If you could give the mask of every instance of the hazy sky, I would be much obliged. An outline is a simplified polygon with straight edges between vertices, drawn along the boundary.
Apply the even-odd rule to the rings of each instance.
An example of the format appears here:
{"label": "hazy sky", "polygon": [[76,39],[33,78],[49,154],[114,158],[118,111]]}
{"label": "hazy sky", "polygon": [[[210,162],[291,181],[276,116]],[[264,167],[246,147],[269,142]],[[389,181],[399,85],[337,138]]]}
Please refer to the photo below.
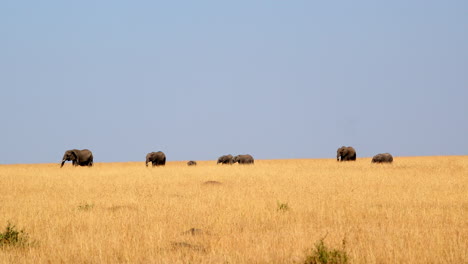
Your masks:
{"label": "hazy sky", "polygon": [[315,158],[335,158],[338,146],[355,146],[358,157],[369,157],[381,152],[389,152],[396,156],[441,155],[468,155],[468,1],[411,1],[405,0],[385,1],[62,1],[0,1],[0,129],[0,163],[59,163],[65,149],[88,148],[94,152],[95,162],[128,161],[143,161],[147,152],[163,150],[169,160],[213,160],[223,154],[251,154],[258,159]]}

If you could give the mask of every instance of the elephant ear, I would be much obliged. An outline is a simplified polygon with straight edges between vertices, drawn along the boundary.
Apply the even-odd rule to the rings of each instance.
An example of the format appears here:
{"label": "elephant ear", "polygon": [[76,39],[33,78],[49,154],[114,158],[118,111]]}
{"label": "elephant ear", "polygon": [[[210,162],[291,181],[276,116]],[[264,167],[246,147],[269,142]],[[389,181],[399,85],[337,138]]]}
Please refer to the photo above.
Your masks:
{"label": "elephant ear", "polygon": [[77,162],[78,160],[78,150],[75,149],[71,151],[71,152]]}

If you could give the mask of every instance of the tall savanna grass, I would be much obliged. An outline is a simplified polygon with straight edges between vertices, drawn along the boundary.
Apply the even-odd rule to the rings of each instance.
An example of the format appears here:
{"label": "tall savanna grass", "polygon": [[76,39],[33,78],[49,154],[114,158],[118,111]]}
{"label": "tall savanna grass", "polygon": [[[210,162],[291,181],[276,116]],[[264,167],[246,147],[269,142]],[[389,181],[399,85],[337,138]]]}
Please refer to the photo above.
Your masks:
{"label": "tall savanna grass", "polygon": [[344,240],[349,263],[468,263],[468,156],[449,156],[445,157],[396,157],[393,164],[370,164],[370,158],[360,158],[355,162],[338,162],[332,159],[276,160],[257,160],[253,166],[230,165],[216,165],[216,161],[199,161],[197,166],[189,167],[183,162],[168,162],[165,167],[146,168],[143,162],[113,163],[96,163],[94,167],[73,167],[67,163],[61,170],[58,164],[0,165],[0,233],[10,222],[27,234],[32,243],[21,247],[12,246],[0,248],[0,263],[303,263],[318,241],[322,240],[330,248],[342,248]]}

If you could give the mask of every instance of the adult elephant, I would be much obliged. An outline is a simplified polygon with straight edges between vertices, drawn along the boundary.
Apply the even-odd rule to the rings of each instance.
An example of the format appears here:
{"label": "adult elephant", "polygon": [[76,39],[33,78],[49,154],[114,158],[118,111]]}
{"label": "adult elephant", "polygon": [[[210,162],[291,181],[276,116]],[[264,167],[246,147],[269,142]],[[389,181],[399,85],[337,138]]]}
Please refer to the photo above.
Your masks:
{"label": "adult elephant", "polygon": [[148,166],[148,163],[151,162],[153,167],[156,166],[164,166],[166,162],[166,156],[163,152],[159,151],[157,152],[152,152],[147,154],[146,157],[146,166]]}
{"label": "adult elephant", "polygon": [[251,155],[247,154],[243,155],[238,155],[233,158],[234,163],[245,164],[254,164],[254,159]]}
{"label": "adult elephant", "polygon": [[73,150],[67,150],[64,155],[62,159],[61,166],[60,165],[61,169],[66,161],[72,161],[72,165],[75,166],[93,166],[93,156],[91,151],[87,149],[80,150],[76,149],[71,149]]}
{"label": "adult elephant", "polygon": [[354,148],[350,146],[347,147],[343,146],[337,149],[337,161],[355,161],[356,159],[356,152]]}
{"label": "adult elephant", "polygon": [[188,161],[187,164],[189,166],[196,166],[197,164],[197,162],[192,160],[190,161]]}
{"label": "adult elephant", "polygon": [[233,161],[233,156],[230,154],[226,155],[224,155],[218,158],[217,164],[221,163],[222,164],[231,164],[235,163]]}
{"label": "adult elephant", "polygon": [[389,153],[382,153],[375,155],[372,159],[372,163],[392,163],[393,161],[393,156]]}

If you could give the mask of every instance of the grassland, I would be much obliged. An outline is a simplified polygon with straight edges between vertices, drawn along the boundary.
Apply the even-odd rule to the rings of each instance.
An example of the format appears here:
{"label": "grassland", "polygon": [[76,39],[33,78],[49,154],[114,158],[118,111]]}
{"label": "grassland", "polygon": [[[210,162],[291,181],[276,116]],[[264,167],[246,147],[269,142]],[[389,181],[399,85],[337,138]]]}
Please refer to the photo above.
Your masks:
{"label": "grassland", "polygon": [[324,242],[332,248],[342,248],[343,240],[351,263],[468,263],[468,156],[448,156],[444,157],[420,157],[396,158],[393,165],[371,165],[370,159],[362,158],[355,162],[339,163],[331,159],[301,160],[258,160],[254,166],[217,166],[214,161],[200,161],[196,167],[189,167],[183,162],[168,162],[164,168],[146,168],[143,162],[115,163],[96,163],[93,168],[66,166],[60,169],[58,164],[0,165],[0,233],[9,222],[28,233],[31,245],[21,247],[15,246],[0,248],[0,263],[302,263],[315,243],[325,237]]}

